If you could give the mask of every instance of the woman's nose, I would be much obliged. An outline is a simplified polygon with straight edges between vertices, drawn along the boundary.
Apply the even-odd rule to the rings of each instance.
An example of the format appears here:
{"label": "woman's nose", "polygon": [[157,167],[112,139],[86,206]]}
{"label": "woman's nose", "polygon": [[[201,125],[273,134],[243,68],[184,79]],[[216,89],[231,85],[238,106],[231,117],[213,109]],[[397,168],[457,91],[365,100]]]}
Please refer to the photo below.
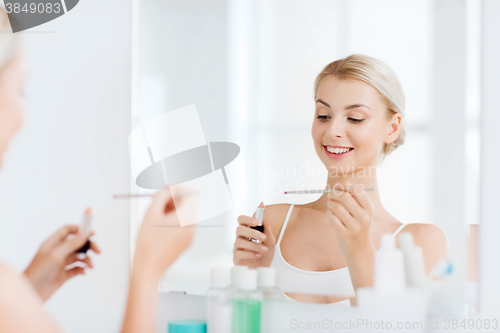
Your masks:
{"label": "woman's nose", "polygon": [[341,137],[345,136],[345,133],[344,124],[341,119],[337,118],[332,118],[331,122],[330,123],[330,127],[328,130],[329,134],[333,137]]}

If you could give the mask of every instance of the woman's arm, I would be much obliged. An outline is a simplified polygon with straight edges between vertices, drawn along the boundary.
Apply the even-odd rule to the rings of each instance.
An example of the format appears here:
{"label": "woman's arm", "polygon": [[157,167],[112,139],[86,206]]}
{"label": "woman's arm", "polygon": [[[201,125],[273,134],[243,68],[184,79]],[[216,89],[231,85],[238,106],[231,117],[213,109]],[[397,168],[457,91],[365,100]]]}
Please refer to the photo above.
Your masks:
{"label": "woman's arm", "polygon": [[177,212],[183,211],[180,215],[191,221],[182,221],[186,224],[195,221],[195,197],[182,198],[180,203],[177,199],[175,206],[172,196],[168,190],[162,190],[156,194],[151,205],[146,214],[138,236],[136,250],[133,263],[127,306],[122,329],[122,333],[134,333],[139,332],[152,333],[156,332],[156,318],[158,298],[158,284],[163,273],[191,244],[195,230],[192,225],[181,227],[179,221]]}
{"label": "woman's arm", "polygon": [[135,256],[133,266],[132,274],[130,282],[128,299],[126,311],[123,324],[122,333],[145,332],[156,332],[156,318],[158,298],[158,285],[162,274],[156,271],[152,267],[147,264],[147,260],[144,260]]}
{"label": "woman's arm", "polygon": [[19,275],[6,266],[1,264],[0,265],[0,332],[6,333],[13,332],[24,332],[51,333],[62,332],[61,329],[43,308],[43,301],[34,288],[24,275]]}

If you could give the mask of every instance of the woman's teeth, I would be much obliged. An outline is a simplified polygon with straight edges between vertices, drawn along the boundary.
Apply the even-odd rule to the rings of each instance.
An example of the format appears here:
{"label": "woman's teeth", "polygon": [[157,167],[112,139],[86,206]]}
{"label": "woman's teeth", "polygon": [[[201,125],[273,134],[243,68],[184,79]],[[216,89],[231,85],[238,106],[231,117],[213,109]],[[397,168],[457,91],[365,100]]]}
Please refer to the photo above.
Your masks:
{"label": "woman's teeth", "polygon": [[353,148],[337,148],[327,147],[327,149],[330,153],[341,154],[342,154],[352,149]]}

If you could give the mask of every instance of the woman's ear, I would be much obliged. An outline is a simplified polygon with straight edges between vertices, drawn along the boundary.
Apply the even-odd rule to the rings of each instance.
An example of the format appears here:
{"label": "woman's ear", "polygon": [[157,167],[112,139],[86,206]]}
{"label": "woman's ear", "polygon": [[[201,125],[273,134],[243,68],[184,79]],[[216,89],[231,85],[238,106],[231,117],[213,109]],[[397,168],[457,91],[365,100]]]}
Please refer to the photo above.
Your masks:
{"label": "woman's ear", "polygon": [[402,121],[401,113],[397,112],[392,117],[388,122],[387,124],[386,137],[384,141],[384,142],[388,144],[393,142],[398,138],[401,126],[401,119]]}

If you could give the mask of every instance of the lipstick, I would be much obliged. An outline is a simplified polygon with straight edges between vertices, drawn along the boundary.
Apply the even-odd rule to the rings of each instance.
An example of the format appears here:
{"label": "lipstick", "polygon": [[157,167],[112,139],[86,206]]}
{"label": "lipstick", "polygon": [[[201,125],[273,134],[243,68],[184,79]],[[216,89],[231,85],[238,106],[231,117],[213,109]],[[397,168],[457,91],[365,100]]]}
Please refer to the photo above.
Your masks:
{"label": "lipstick", "polygon": [[[79,232],[83,232],[82,231],[86,233],[87,237],[89,237],[91,233],[91,228],[92,212],[90,208],[87,208],[84,214],[84,216],[81,224],[79,227]],[[80,248],[75,252],[85,255],[88,250],[89,250],[90,246],[90,240],[86,240],[88,241]]]}
{"label": "lipstick", "polygon": [[[264,215],[266,208],[262,201],[259,206],[258,206],[256,210],[255,217],[258,221],[258,225],[256,226],[252,226],[251,228],[259,231],[263,233],[264,232],[264,228],[263,223]],[[257,243],[261,243],[261,240],[251,239],[252,241]]]}

